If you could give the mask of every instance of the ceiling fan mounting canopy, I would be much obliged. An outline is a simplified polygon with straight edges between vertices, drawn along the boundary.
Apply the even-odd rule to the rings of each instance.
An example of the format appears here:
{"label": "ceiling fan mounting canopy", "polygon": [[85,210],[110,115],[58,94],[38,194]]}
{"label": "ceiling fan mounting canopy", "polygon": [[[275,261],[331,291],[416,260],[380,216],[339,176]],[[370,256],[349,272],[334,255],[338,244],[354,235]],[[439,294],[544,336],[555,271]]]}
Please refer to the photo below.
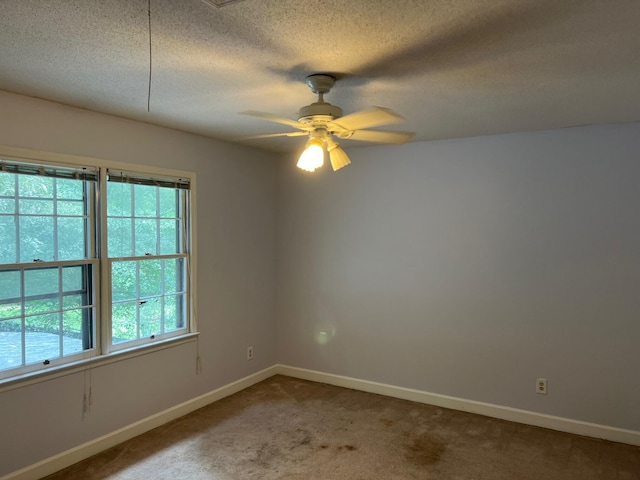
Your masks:
{"label": "ceiling fan mounting canopy", "polygon": [[311,89],[314,94],[321,94],[328,93],[334,85],[337,79],[334,76],[326,74],[311,74],[305,78],[305,82]]}

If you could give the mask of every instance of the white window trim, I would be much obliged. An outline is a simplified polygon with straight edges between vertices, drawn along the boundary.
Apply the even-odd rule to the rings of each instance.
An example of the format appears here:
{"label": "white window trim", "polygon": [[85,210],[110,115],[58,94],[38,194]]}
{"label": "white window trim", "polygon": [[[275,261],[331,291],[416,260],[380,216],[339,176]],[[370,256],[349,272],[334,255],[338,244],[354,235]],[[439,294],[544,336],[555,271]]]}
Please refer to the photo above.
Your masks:
{"label": "white window trim", "polygon": [[[169,338],[159,338],[153,342],[134,346],[124,349],[114,350],[111,344],[110,324],[101,321],[105,314],[110,315],[111,301],[110,295],[105,295],[110,289],[104,285],[105,270],[110,259],[101,254],[99,260],[101,273],[97,277],[100,307],[96,313],[96,321],[100,330],[100,340],[94,348],[83,353],[81,359],[65,361],[61,364],[52,364],[37,371],[25,372],[0,379],[0,392],[48,380],[88,369],[150,353],[196,340],[198,336],[196,306],[197,298],[196,291],[197,266],[196,201],[196,176],[195,172],[85,157],[4,146],[0,145],[0,157],[8,161],[25,162],[64,167],[93,167],[100,170],[100,183],[106,186],[106,173],[108,169],[119,170],[151,176],[184,178],[190,182],[189,208],[191,221],[187,225],[190,242],[189,260],[187,264],[187,277],[189,296],[188,326],[186,333]],[[101,213],[100,218],[102,224],[99,229],[101,237],[97,242],[106,243],[106,202],[100,202]]]}

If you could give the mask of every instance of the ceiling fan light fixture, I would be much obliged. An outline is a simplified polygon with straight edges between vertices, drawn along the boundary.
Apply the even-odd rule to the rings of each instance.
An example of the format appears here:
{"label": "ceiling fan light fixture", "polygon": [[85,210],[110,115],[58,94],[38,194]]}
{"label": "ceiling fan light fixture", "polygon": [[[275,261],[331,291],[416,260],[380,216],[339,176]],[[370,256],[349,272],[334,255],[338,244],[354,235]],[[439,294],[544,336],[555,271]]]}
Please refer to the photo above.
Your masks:
{"label": "ceiling fan light fixture", "polygon": [[305,149],[299,158],[297,165],[298,168],[306,171],[313,172],[318,168],[322,166],[324,162],[324,153],[323,142],[317,138],[310,138],[305,147]]}
{"label": "ceiling fan light fixture", "polygon": [[330,91],[336,82],[336,77],[329,74],[313,74],[306,77],[306,83],[318,97],[316,102],[299,108],[297,122],[269,113],[250,110],[241,113],[289,126],[297,130],[292,132],[256,135],[243,138],[247,139],[292,136],[310,136],[297,164],[300,169],[313,172],[323,165],[326,156],[335,172],[351,163],[349,157],[333,138],[348,139],[367,142],[398,144],[408,142],[413,137],[413,133],[381,130],[371,128],[405,121],[400,115],[387,108],[381,107],[374,107],[348,114],[344,116],[341,108],[324,101],[324,95]]}
{"label": "ceiling fan light fixture", "polygon": [[327,150],[328,150],[331,165],[334,172],[350,164],[350,160],[345,151],[335,141],[331,140],[328,144]]}

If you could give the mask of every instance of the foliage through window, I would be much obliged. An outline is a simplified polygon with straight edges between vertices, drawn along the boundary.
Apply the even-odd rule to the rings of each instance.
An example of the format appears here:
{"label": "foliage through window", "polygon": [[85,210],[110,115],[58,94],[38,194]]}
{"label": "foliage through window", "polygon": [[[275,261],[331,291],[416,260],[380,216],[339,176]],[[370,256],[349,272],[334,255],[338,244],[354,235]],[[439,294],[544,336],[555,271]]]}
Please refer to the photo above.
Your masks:
{"label": "foliage through window", "polygon": [[188,180],[159,178],[128,173],[101,173],[100,169],[37,165],[0,159],[0,379],[123,349],[147,344],[157,340],[181,335],[189,332],[189,184]]}
{"label": "foliage through window", "polygon": [[151,337],[158,338],[186,329],[186,231],[184,219],[186,204],[187,185],[180,182],[161,182],[115,174],[109,174],[107,197],[108,245],[111,280],[112,308],[112,344],[132,342]]}

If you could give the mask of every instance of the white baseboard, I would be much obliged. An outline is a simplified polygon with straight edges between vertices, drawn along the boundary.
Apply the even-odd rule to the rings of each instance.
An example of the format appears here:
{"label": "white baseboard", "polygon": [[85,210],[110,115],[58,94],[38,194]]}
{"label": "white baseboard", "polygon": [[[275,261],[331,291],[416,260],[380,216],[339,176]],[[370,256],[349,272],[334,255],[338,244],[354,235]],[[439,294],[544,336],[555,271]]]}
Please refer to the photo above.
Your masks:
{"label": "white baseboard", "polygon": [[36,480],[51,474],[123,442],[221,399],[236,393],[277,373],[277,367],[273,366],[192,399],[93,440],[14,472],[0,478],[0,480]]}
{"label": "white baseboard", "polygon": [[364,380],[278,364],[146,418],[110,433],[2,477],[0,480],[37,480],[166,423],[240,391],[277,374],[413,401],[487,416],[530,425],[633,445],[640,446],[640,432],[553,416],[491,404],[437,394]]}
{"label": "white baseboard", "polygon": [[640,446],[640,432],[603,425],[585,422],[523,410],[453,397],[347,377],[283,365],[276,365],[276,373],[296,378],[318,382],[398,398],[487,416],[529,425],[541,427],[574,434]]}

